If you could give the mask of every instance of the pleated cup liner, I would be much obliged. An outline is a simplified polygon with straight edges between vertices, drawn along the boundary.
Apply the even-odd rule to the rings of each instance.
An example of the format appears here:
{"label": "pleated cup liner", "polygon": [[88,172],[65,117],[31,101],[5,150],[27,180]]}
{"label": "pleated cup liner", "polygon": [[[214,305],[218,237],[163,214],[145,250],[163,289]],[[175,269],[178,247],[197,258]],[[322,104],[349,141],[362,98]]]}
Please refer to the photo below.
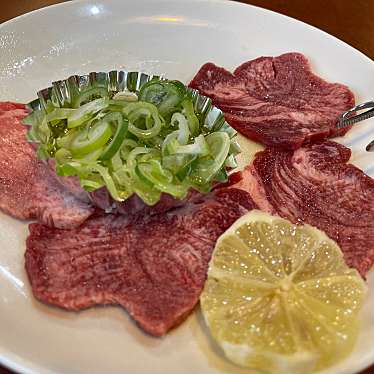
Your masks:
{"label": "pleated cup liner", "polygon": [[[45,109],[49,101],[60,107],[68,107],[72,100],[73,94],[75,95],[90,88],[101,87],[107,88],[110,97],[119,92],[125,91],[136,92],[146,83],[152,80],[162,80],[167,79],[163,76],[147,74],[142,72],[130,72],[122,71],[98,72],[92,72],[87,75],[74,75],[64,80],[53,82],[52,86],[41,90],[37,92],[38,98],[30,102],[27,106],[32,110],[41,109]],[[218,131],[222,128],[231,128],[225,120],[222,111],[212,105],[211,99],[205,96],[199,94],[197,90],[187,88],[188,93],[192,100],[195,110],[204,126],[214,131]],[[146,210],[150,208],[135,195],[123,202],[113,201],[105,187],[92,192],[87,192],[87,197],[93,204],[109,213],[117,211],[117,212],[130,211]],[[162,205],[166,197],[165,195],[155,207],[158,209],[158,204]],[[178,206],[181,202],[175,198],[175,205]],[[62,184],[64,184],[64,177],[58,177]],[[65,186],[69,187],[70,182]]]}

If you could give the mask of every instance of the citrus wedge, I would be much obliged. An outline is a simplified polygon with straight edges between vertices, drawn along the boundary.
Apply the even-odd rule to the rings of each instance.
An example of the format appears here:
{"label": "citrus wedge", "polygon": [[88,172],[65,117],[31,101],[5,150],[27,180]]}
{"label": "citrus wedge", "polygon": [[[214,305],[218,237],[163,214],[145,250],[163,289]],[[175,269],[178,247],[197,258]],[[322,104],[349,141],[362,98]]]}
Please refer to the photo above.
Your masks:
{"label": "citrus wedge", "polygon": [[355,269],[348,268],[338,245],[319,230],[308,225],[295,225],[284,219],[255,210],[238,219],[218,240],[210,263],[207,281],[201,297],[201,304],[203,315],[212,335],[229,359],[240,365],[259,369],[272,373],[305,373],[328,366],[345,357],[352,349],[358,333],[358,313],[362,305],[366,290],[365,283]]}

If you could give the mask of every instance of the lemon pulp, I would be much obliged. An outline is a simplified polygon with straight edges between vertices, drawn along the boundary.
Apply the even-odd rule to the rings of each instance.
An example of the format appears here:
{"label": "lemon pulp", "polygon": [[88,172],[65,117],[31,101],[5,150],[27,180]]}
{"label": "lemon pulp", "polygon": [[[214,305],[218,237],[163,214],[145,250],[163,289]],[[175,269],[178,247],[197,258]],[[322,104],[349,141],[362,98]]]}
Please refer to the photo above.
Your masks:
{"label": "lemon pulp", "polygon": [[321,231],[308,225],[295,225],[283,219],[255,210],[238,219],[218,240],[209,267],[208,278],[201,296],[201,305],[204,317],[212,335],[222,348],[228,358],[239,365],[256,368],[273,373],[303,373],[328,366],[341,359],[352,350],[358,331],[358,313],[362,305],[366,290],[365,284],[356,270],[348,267],[345,263],[340,248]]}

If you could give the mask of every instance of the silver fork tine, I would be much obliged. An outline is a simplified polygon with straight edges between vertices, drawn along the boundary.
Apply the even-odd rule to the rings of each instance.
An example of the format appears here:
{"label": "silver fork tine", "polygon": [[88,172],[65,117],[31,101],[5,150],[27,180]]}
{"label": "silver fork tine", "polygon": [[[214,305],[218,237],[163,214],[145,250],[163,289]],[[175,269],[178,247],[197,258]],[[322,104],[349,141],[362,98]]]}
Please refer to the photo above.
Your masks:
{"label": "silver fork tine", "polygon": [[[374,101],[370,101],[358,105],[343,113],[340,117],[338,121],[337,126],[339,129],[344,127],[349,126],[369,118],[374,117]],[[365,151],[374,151],[374,140],[368,144]],[[357,111],[363,110],[364,109],[369,109],[361,114],[356,114]]]}

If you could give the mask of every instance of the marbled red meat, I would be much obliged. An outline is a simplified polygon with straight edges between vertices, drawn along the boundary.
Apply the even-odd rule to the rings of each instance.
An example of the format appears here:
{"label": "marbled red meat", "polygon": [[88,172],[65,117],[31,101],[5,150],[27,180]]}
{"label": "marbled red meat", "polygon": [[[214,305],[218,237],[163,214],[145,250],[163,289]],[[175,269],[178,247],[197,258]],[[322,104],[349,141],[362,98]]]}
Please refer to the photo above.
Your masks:
{"label": "marbled red meat", "polygon": [[189,85],[198,90],[202,94],[211,98],[214,104],[224,112],[226,120],[238,131],[249,138],[270,146],[276,146],[289,149],[296,149],[306,142],[344,134],[349,128],[339,130],[335,127],[337,120],[341,113],[353,107],[355,102],[353,94],[346,86],[335,83],[329,83],[314,74],[306,57],[298,53],[289,53],[276,57],[261,57],[247,62],[241,65],[232,73],[211,63],[204,64]]}
{"label": "marbled red meat", "polygon": [[160,336],[179,323],[188,315],[197,303],[206,278],[208,263],[217,238],[239,217],[256,206],[247,192],[233,188],[228,189],[222,188],[204,196],[198,196],[183,207],[162,214],[142,218],[130,225],[125,216],[108,214],[100,217],[91,217],[79,227],[71,230],[59,230],[39,224],[31,224],[25,257],[26,261],[26,268],[35,297],[41,301],[71,310],[79,310],[99,304],[119,304],[125,308],[142,329],[155,336]]}
{"label": "marbled red meat", "polygon": [[352,152],[343,145],[330,141],[325,141],[307,145],[295,151],[285,151],[269,148],[257,154],[253,162],[246,170],[242,181],[234,186],[248,191],[259,208],[272,214],[277,214],[295,223],[301,222],[310,224],[324,231],[327,235],[338,243],[342,250],[348,265],[356,268],[364,277],[374,263],[374,180],[352,165],[347,163]]}
{"label": "marbled red meat", "polygon": [[38,160],[34,149],[26,140],[26,128],[20,121],[29,113],[24,105],[7,102],[0,102],[0,209],[16,218],[25,219],[36,219],[48,225],[64,228],[74,227],[80,224],[92,214],[94,210],[90,203],[81,201],[68,191],[58,180],[55,174],[42,162]]}

